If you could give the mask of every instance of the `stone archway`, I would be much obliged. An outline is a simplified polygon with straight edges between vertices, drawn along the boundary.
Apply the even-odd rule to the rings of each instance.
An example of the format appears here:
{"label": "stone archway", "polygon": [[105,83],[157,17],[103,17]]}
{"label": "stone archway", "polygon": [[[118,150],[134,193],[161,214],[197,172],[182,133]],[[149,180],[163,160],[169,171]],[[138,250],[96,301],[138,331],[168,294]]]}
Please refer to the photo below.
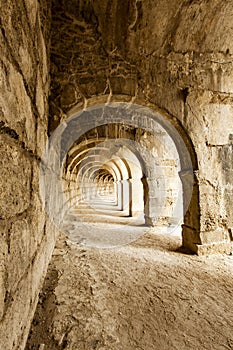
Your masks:
{"label": "stone archway", "polygon": [[[151,225],[170,225],[173,220],[173,214],[175,206],[172,203],[172,197],[169,197],[165,189],[169,176],[164,176],[165,171],[174,166],[176,170],[176,179],[179,177],[182,183],[182,191],[183,212],[184,216],[182,229],[183,245],[187,248],[197,252],[199,244],[201,245],[200,233],[198,191],[198,185],[196,180],[197,162],[194,149],[190,139],[176,119],[158,109],[153,106],[146,106],[135,104],[130,104],[118,102],[106,103],[106,96],[105,103],[95,105],[96,100],[89,101],[86,109],[79,112],[75,110],[70,111],[69,117],[64,123],[63,128],[53,134],[51,143],[55,143],[56,152],[62,154],[61,158],[58,163],[62,166],[66,155],[72,147],[76,153],[77,142],[82,148],[82,142],[87,142],[82,151],[84,155],[95,143],[106,141],[106,135],[109,134],[109,128],[112,127],[115,134],[114,139],[128,138],[130,141],[138,143],[134,150],[135,154],[144,161],[142,178],[142,182],[144,187],[144,198],[146,198],[145,209],[146,222]],[[69,167],[73,160],[68,156],[69,160],[66,164],[65,168]],[[156,149],[157,144],[156,156],[152,162],[151,155]],[[149,149],[150,155],[146,157],[145,146]],[[88,141],[85,136],[90,130],[91,136]],[[119,121],[121,121],[123,126],[121,129],[118,127]],[[171,196],[175,196],[172,192],[173,188],[170,188]],[[94,151],[93,159],[98,156]],[[173,156],[166,157],[170,152]],[[60,139],[58,144],[55,138]],[[159,216],[156,211],[159,207]],[[170,204],[164,204],[164,202],[168,203],[170,199]],[[97,100],[101,103],[101,98]],[[62,207],[58,209],[62,212]]]}

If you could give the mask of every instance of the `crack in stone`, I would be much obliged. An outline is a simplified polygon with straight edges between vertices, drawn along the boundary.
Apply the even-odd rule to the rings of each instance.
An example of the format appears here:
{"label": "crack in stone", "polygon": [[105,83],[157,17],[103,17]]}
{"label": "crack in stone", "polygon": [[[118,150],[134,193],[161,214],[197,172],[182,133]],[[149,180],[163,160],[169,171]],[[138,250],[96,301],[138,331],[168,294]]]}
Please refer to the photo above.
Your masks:
{"label": "crack in stone", "polygon": [[16,131],[9,127],[5,125],[6,124],[2,121],[0,121],[0,134],[6,134],[10,136],[12,138],[16,140],[20,139],[19,138],[19,136]]}
{"label": "crack in stone", "polygon": [[30,149],[26,146],[24,141],[20,140],[20,137],[16,131],[8,126],[7,126],[5,122],[1,121],[0,122],[0,135],[5,135],[9,137],[14,141],[17,146],[19,146],[22,152],[26,152],[26,156],[33,159],[38,161],[39,162],[41,161],[41,157],[35,153],[34,152],[34,151]]}

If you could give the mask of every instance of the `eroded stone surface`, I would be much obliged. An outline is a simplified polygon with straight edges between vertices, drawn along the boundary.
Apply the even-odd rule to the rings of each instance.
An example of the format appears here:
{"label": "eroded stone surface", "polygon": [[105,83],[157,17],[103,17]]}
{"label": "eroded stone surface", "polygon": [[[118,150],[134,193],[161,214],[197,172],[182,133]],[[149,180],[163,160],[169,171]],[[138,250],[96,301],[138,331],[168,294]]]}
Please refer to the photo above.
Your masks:
{"label": "eroded stone surface", "polygon": [[231,294],[232,286],[232,257],[224,258],[220,256],[199,257],[182,254],[174,251],[181,245],[179,239],[154,233],[148,233],[134,244],[116,249],[92,249],[71,244],[62,238],[57,243],[37,310],[26,349],[33,349],[43,344],[51,350],[66,349],[107,349],[117,350],[146,349],[161,350],[174,349],[231,349],[233,343],[232,330],[233,319],[231,309],[232,298]]}
{"label": "eroded stone surface", "polygon": [[[32,0],[28,1],[1,1],[0,6],[1,17],[0,46],[1,55],[0,62],[0,165],[1,172],[0,187],[0,287],[0,349],[23,349],[33,315],[42,281],[53,249],[54,239],[54,229],[51,225],[48,233],[46,226],[50,225],[45,216],[39,196],[39,179],[38,172],[40,157],[43,153],[47,137],[48,87],[48,38],[46,32],[48,25],[49,17],[48,4]],[[46,12],[47,18],[43,20]]]}

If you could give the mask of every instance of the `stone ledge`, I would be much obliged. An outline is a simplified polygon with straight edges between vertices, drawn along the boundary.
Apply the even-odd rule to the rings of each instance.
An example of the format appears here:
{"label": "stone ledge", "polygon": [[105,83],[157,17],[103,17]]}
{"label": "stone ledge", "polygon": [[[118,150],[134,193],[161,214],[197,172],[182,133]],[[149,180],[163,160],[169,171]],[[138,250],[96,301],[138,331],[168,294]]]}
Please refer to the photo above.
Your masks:
{"label": "stone ledge", "polygon": [[224,241],[220,242],[216,242],[207,244],[196,244],[196,254],[199,255],[221,254],[224,254],[231,255],[233,250],[232,242],[228,241]]}
{"label": "stone ledge", "polygon": [[145,221],[146,225],[148,225],[152,227],[170,226],[169,225],[168,223],[169,219],[168,217],[149,217],[145,215]]}

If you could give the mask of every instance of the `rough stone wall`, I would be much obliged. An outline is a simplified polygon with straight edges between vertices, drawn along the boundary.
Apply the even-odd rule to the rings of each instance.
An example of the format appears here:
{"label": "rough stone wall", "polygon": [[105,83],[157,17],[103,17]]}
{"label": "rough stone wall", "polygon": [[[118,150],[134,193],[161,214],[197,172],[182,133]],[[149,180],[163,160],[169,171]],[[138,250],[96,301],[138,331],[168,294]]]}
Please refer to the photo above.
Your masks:
{"label": "rough stone wall", "polygon": [[54,244],[54,232],[43,211],[39,194],[39,169],[40,159],[47,139],[48,97],[49,82],[48,75],[48,35],[49,31],[48,22],[50,12],[46,1],[28,0],[20,1],[0,0],[0,7],[1,24],[0,29],[0,143],[0,167],[1,171],[0,184],[0,325],[0,349],[23,349],[37,302],[37,298]]}
{"label": "rough stone wall", "polygon": [[233,226],[230,199],[233,188],[232,164],[233,104],[232,68],[233,64],[232,23],[233,8],[231,0],[223,0],[203,1],[167,0],[156,1],[148,0],[123,1],[118,0],[84,1],[62,1],[52,0],[52,64],[51,71],[52,81],[50,119],[50,130],[54,129],[69,110],[76,105],[85,106],[89,98],[108,94],[110,100],[112,96],[121,94],[127,96],[129,101],[156,105],[173,117],[175,122],[191,139],[197,158],[197,163],[194,168],[197,181],[195,200],[191,203],[193,218],[185,228],[186,232],[185,244],[194,250],[199,249],[192,243],[211,245],[215,242],[227,243]]}

